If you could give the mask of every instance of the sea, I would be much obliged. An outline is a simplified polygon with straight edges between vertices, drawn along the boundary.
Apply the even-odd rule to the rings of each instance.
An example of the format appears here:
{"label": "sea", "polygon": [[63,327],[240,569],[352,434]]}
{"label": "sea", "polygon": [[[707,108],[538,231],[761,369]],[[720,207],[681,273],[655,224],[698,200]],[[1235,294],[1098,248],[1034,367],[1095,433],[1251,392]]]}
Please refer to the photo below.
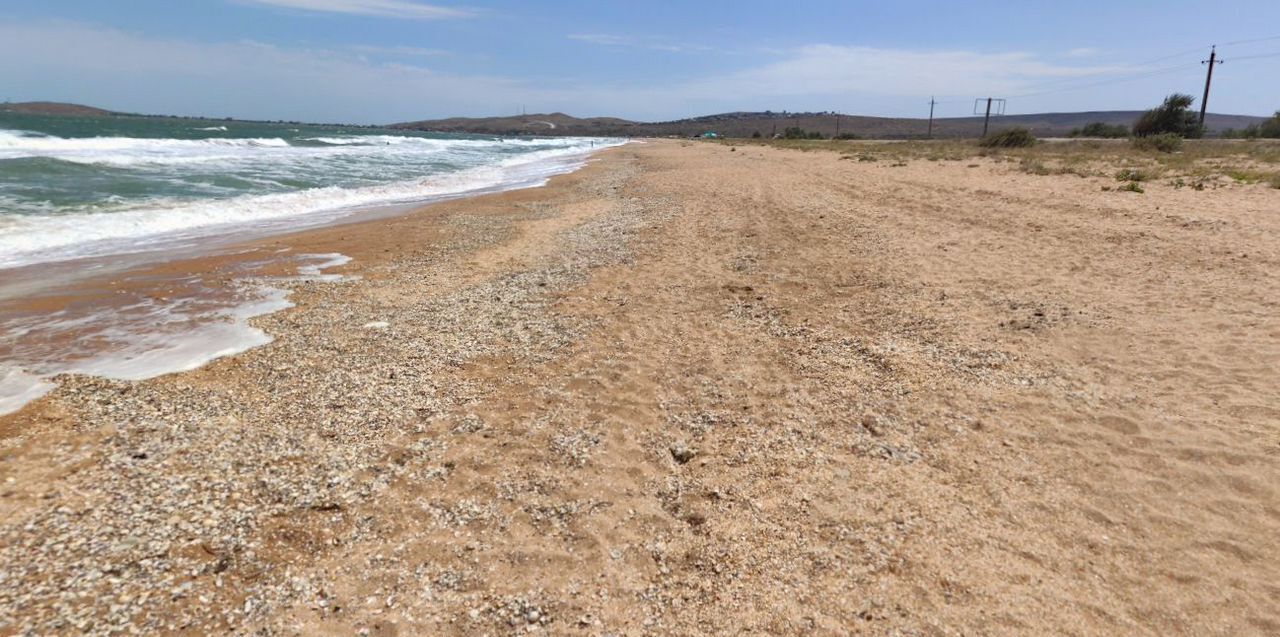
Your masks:
{"label": "sea", "polygon": [[[594,151],[621,144],[622,139],[456,135],[332,125],[150,117],[69,117],[0,112],[0,414],[12,411],[53,388],[56,374],[77,373],[136,380],[193,367],[271,340],[248,324],[249,318],[290,306],[282,290],[248,278],[234,298],[209,294],[197,274],[169,286],[181,292],[159,298],[144,295],[101,303],[83,302],[93,294],[57,292],[82,279],[109,274],[127,278],[128,270],[153,261],[190,256],[261,236],[333,224],[449,198],[535,186],[582,166]],[[324,277],[322,269],[346,262],[342,254],[295,255],[298,277]],[[33,297],[53,299],[31,304]]]}

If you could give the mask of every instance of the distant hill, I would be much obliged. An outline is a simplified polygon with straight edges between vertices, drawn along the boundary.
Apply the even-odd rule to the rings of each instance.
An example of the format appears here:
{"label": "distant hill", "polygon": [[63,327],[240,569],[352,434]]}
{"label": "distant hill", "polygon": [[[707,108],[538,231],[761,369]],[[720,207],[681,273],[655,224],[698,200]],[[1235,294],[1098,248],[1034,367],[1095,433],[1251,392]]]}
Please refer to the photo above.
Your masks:
{"label": "distant hill", "polygon": [[[725,113],[664,122],[647,123],[604,117],[580,119],[560,113],[486,118],[459,118],[392,124],[392,128],[445,132],[460,132],[501,135],[535,134],[542,135],[626,136],[691,136],[711,131],[725,137],[749,137],[758,132],[765,137],[782,133],[787,127],[798,127],[830,137],[836,135],[838,119],[840,133],[867,138],[901,138],[924,137],[929,124],[925,118],[892,118],[857,116],[830,112],[812,113],[768,112]],[[1142,111],[1095,111],[1091,112],[1014,115],[991,117],[991,131],[1012,126],[1026,127],[1039,137],[1065,136],[1072,130],[1093,122],[1131,125]],[[983,117],[935,118],[934,137],[976,137],[982,133]],[[1211,133],[1231,128],[1239,129],[1263,121],[1263,117],[1209,113],[1206,118],[1206,126]]]}
{"label": "distant hill", "polygon": [[[479,118],[467,118],[463,117],[393,124],[391,128],[429,131],[505,135],[518,135],[523,134],[576,136],[583,135],[600,135],[602,130],[613,131],[629,130],[639,123],[623,119],[608,117],[579,118],[556,112],[548,114],[534,114]],[[625,135],[634,133],[615,132],[610,135]]]}
{"label": "distant hill", "polygon": [[[611,117],[578,118],[562,113],[516,115],[499,117],[438,119],[392,124],[390,128],[409,130],[497,135],[661,137],[666,136],[694,136],[710,131],[725,137],[749,137],[758,132],[763,137],[782,133],[787,127],[798,127],[832,137],[838,132],[865,138],[897,139],[923,137],[927,130],[927,120],[922,118],[884,118],[820,112],[799,113],[766,111],[724,113],[663,122],[640,122]],[[1095,111],[1091,112],[1031,114],[991,117],[991,131],[1016,125],[1026,127],[1039,137],[1065,136],[1072,130],[1093,122],[1130,125],[1139,117],[1141,111]],[[37,115],[163,117],[122,113],[76,104],[53,102],[0,103],[0,111]],[[976,137],[982,133],[982,117],[935,118],[934,137]],[[1205,122],[1211,134],[1230,128],[1239,129],[1264,121],[1264,117],[1209,113]]]}
{"label": "distant hill", "polygon": [[107,116],[115,114],[115,112],[83,105],[57,102],[20,102],[16,103],[0,103],[0,111],[4,111],[37,115],[96,116]]}

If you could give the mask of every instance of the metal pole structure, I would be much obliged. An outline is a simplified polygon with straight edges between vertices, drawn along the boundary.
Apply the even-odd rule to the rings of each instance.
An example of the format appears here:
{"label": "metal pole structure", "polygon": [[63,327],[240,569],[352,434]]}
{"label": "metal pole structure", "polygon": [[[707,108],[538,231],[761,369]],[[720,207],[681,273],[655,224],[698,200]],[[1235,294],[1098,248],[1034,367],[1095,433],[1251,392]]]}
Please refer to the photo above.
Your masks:
{"label": "metal pole structure", "polygon": [[988,133],[989,122],[991,111],[991,109],[993,98],[988,97],[987,100],[986,111],[985,115],[983,133],[983,137],[986,137]]}
{"label": "metal pole structure", "polygon": [[932,134],[934,114],[934,108],[936,103],[935,98],[931,96],[927,138],[932,140]]}
{"label": "metal pole structure", "polygon": [[1211,57],[1206,61],[1200,62],[1207,65],[1207,73],[1205,87],[1199,117],[1199,127],[1203,132],[1209,97],[1210,88],[1213,71],[1215,64],[1220,64],[1224,61],[1216,59],[1216,44],[1211,49]]}

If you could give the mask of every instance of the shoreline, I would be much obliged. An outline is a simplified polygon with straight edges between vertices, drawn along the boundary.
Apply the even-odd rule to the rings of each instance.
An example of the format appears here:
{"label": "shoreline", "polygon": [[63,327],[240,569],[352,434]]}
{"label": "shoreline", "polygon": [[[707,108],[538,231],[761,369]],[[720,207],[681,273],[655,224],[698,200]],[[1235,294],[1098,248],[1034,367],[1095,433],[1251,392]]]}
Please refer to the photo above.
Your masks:
{"label": "shoreline", "polygon": [[587,167],[542,187],[438,204],[411,215],[305,233],[293,251],[353,256],[342,281],[297,283],[293,308],[251,320],[275,341],[191,371],[131,383],[76,376],[0,425],[0,634],[143,632],[165,634],[623,634],[1043,634],[1071,625],[1083,634],[1252,634],[1280,626],[1273,595],[1280,562],[1280,471],[1274,361],[1279,360],[1276,191],[1258,183],[1186,188],[1151,179],[1142,196],[1114,190],[1113,169],[1091,176],[1028,173],[1004,157],[899,158],[892,147],[859,147],[859,162],[836,153],[672,141],[612,148]]}
{"label": "shoreline", "polygon": [[[263,230],[238,239],[227,233],[210,236],[196,251],[172,248],[34,264],[0,270],[0,329],[35,336],[38,350],[15,341],[0,351],[0,390],[0,417],[13,413],[56,386],[47,379],[65,372],[132,380],[191,370],[223,356],[236,354],[269,343],[272,338],[249,324],[249,319],[290,308],[289,290],[300,282],[322,276],[320,270],[344,266],[352,257],[328,249],[319,253],[306,247],[333,243],[309,234],[419,214],[436,205],[546,186],[551,180],[586,169],[607,147],[570,158],[558,158],[555,170],[533,183],[524,181],[436,197],[421,203],[366,206],[293,230]],[[191,327],[148,343],[149,324],[174,321],[173,311]],[[98,340],[103,329],[117,337],[95,350],[74,347],[78,340]],[[43,315],[77,327],[64,333],[41,325]],[[126,319],[121,309],[136,308],[148,304],[138,318]],[[309,262],[341,255],[341,263],[325,263],[318,269]],[[149,358],[154,360],[145,368],[136,361]]]}

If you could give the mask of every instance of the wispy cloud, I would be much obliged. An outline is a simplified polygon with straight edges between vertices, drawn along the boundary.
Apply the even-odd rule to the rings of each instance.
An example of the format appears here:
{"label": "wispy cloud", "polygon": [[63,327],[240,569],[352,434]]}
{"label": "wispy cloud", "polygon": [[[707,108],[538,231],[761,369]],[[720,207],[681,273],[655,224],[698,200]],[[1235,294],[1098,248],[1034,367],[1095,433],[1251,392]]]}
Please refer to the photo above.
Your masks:
{"label": "wispy cloud", "polygon": [[697,82],[701,92],[725,92],[742,95],[766,93],[775,96],[866,94],[906,96],[931,95],[996,95],[1017,93],[1036,83],[1049,79],[1087,77],[1129,69],[1115,66],[1053,64],[1028,53],[983,53],[968,51],[930,51],[819,44],[797,48],[776,62],[727,74]]}
{"label": "wispy cloud", "polygon": [[[450,61],[430,48],[373,44],[339,48],[283,46],[249,41],[207,42],[150,36],[84,23],[0,21],[0,75],[7,97],[81,102],[127,111],[356,122],[392,122],[443,116],[508,114],[527,104],[529,109],[648,119],[664,119],[735,110],[840,110],[865,114],[900,115],[926,103],[928,96],[1017,96],[1053,80],[1082,79],[1124,71],[1126,67],[1055,61],[1050,57],[1020,52],[933,51],[819,44],[789,49],[720,71],[672,70],[668,81],[657,82],[620,76],[604,82],[592,78],[460,73],[413,64],[425,60]],[[1121,93],[1071,93],[1050,102],[1054,108],[1134,107],[1145,103],[1119,99]],[[1275,90],[1233,107],[1243,111],[1274,110]],[[1010,106],[1024,112],[1045,105],[1032,99],[1011,101]],[[1162,91],[1167,78],[1158,78],[1140,96]]]}
{"label": "wispy cloud", "polygon": [[670,52],[711,51],[712,47],[701,45],[673,42],[659,37],[643,37],[598,33],[580,33],[567,35],[567,39],[605,46],[638,48]]}
{"label": "wispy cloud", "polygon": [[[374,61],[352,50],[290,47],[250,41],[200,42],[143,35],[95,25],[63,22],[30,23],[0,22],[0,76],[9,94],[16,98],[87,102],[125,111],[319,121],[386,122],[463,113],[495,114],[511,112],[513,104],[536,103],[528,82],[478,74],[461,75],[407,64]],[[77,42],[75,51],[65,48],[65,42]]]}
{"label": "wispy cloud", "polygon": [[449,56],[453,53],[446,50],[425,48],[401,45],[397,46],[354,45],[346,48],[352,51],[359,53],[373,55],[390,55],[424,57],[436,57]]}
{"label": "wispy cloud", "polygon": [[432,20],[469,17],[473,14],[467,10],[420,3],[409,0],[237,0],[243,4],[270,6],[307,11],[337,13],[390,18]]}
{"label": "wispy cloud", "polygon": [[1090,57],[1094,57],[1101,53],[1099,49],[1088,47],[1084,47],[1080,48],[1076,48],[1066,51],[1066,56],[1075,58]]}

